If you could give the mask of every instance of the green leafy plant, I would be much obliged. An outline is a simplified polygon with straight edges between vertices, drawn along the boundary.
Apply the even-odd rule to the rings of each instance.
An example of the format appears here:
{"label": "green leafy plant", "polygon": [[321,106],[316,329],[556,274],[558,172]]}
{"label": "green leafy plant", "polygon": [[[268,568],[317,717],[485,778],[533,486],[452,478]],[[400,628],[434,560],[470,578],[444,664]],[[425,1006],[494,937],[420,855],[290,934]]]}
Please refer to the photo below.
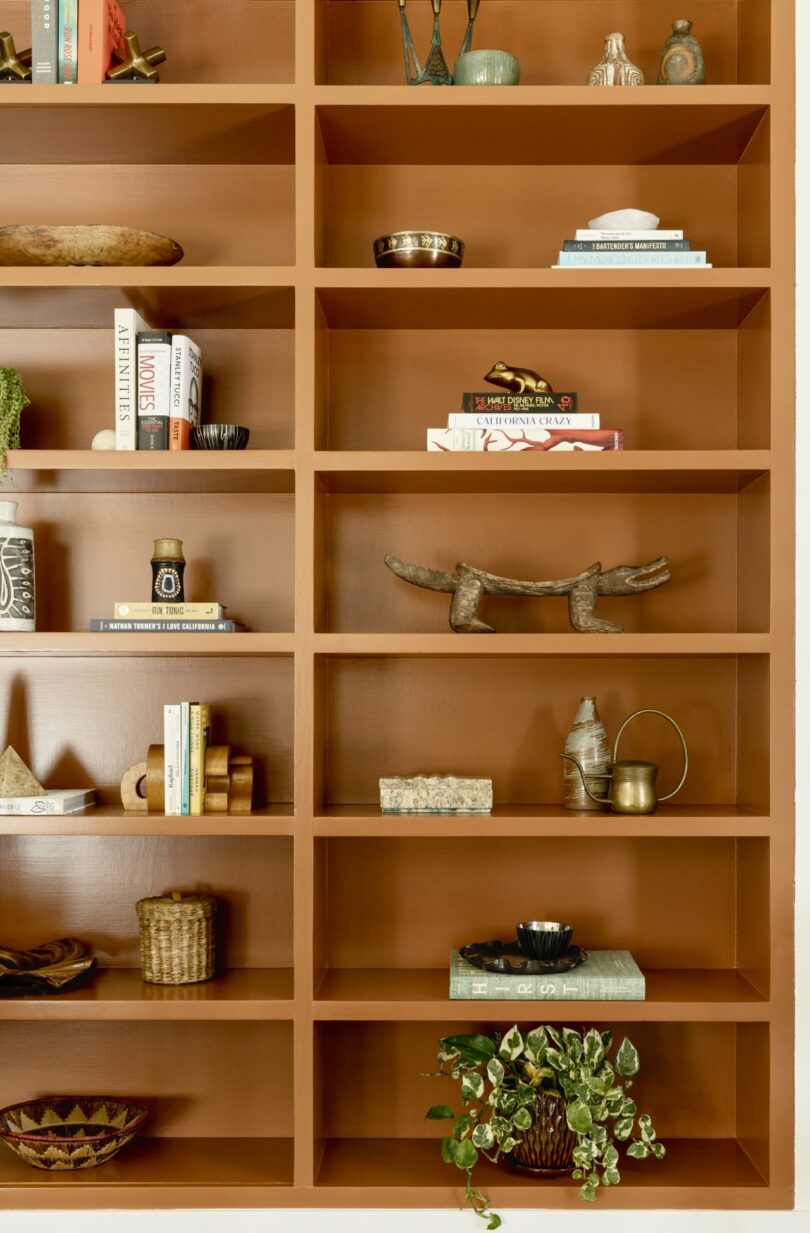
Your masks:
{"label": "green leafy plant", "polygon": [[18,449],[20,445],[20,423],[22,411],[30,402],[23,387],[19,374],[13,369],[0,367],[0,478],[6,474],[6,453],[8,449]]}
{"label": "green leafy plant", "polygon": [[626,1037],[613,1053],[612,1034],[592,1028],[582,1034],[570,1028],[543,1025],[524,1035],[514,1026],[505,1034],[451,1036],[440,1040],[439,1075],[458,1081],[463,1111],[459,1117],[448,1105],[433,1106],[425,1116],[431,1120],[453,1120],[452,1132],[441,1139],[442,1159],[466,1172],[466,1201],[493,1231],[502,1221],[491,1209],[487,1196],[473,1187],[473,1170],[481,1153],[494,1163],[514,1150],[532,1126],[538,1091],[545,1091],[564,1100],[568,1127],[576,1134],[577,1145],[573,1150],[573,1177],[581,1181],[579,1194],[586,1203],[595,1201],[599,1186],[617,1185],[621,1181],[619,1144],[625,1145],[626,1155],[639,1159],[666,1155],[648,1115],[639,1113],[628,1092],[639,1066],[639,1053]]}

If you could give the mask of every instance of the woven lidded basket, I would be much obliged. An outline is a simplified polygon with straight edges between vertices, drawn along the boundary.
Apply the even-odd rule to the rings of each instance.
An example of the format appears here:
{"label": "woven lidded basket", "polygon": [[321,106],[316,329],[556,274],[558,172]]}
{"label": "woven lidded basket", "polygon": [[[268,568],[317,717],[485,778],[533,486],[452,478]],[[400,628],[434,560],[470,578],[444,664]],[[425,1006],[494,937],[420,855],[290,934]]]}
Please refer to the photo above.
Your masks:
{"label": "woven lidded basket", "polygon": [[183,895],[175,891],[169,895],[146,898],[137,902],[136,907],[140,928],[141,967],[144,980],[154,984],[177,985],[208,980],[214,975],[215,961],[214,923],[216,899],[204,894]]}

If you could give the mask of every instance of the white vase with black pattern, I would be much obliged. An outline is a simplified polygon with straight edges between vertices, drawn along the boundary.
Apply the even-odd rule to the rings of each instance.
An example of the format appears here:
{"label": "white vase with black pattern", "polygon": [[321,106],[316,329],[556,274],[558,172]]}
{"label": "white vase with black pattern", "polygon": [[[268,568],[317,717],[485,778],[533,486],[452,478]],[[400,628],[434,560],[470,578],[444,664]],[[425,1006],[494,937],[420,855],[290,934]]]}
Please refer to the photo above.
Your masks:
{"label": "white vase with black pattern", "polygon": [[0,500],[0,632],[22,631],[30,632],[35,630],[35,580],[33,532],[30,528],[19,526],[16,520],[17,502]]}

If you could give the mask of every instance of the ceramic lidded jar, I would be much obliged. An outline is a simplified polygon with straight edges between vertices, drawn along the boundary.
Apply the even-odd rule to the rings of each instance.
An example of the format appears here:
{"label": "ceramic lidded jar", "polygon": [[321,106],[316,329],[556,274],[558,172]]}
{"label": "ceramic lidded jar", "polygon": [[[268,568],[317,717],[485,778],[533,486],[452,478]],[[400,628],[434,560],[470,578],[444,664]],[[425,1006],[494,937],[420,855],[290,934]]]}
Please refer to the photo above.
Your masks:
{"label": "ceramic lidded jar", "polygon": [[[597,796],[605,796],[606,781],[598,776],[611,770],[612,756],[606,730],[598,713],[595,697],[582,697],[572,727],[566,739],[564,750],[566,754],[575,756],[583,766],[590,789]],[[577,768],[572,762],[564,762],[564,807],[574,811],[598,811],[605,808],[588,796]]]}
{"label": "ceramic lidded jar", "polygon": [[19,526],[16,521],[17,501],[0,500],[0,631],[20,631],[31,632],[35,630],[35,577],[33,532],[30,528]]}

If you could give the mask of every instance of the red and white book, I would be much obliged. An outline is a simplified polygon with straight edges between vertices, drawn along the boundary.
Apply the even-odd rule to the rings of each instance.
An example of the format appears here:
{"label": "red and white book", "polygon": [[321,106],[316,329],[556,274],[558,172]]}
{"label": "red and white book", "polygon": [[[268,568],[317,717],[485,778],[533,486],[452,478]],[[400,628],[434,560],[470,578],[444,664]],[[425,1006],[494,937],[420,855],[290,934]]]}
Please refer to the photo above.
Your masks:
{"label": "red and white book", "polygon": [[623,430],[609,429],[589,430],[528,428],[433,428],[427,430],[427,451],[432,452],[516,452],[539,451],[553,452],[574,451],[615,451],[623,449]]}
{"label": "red and white book", "polygon": [[113,50],[123,44],[126,30],[126,20],[124,14],[116,0],[80,0],[78,21],[78,84],[99,84],[103,82],[113,60]]}
{"label": "red and white book", "polygon": [[202,390],[202,354],[200,348],[186,335],[174,334],[172,338],[171,369],[171,396],[169,430],[169,450],[188,450],[190,446],[190,431],[200,423]]}

